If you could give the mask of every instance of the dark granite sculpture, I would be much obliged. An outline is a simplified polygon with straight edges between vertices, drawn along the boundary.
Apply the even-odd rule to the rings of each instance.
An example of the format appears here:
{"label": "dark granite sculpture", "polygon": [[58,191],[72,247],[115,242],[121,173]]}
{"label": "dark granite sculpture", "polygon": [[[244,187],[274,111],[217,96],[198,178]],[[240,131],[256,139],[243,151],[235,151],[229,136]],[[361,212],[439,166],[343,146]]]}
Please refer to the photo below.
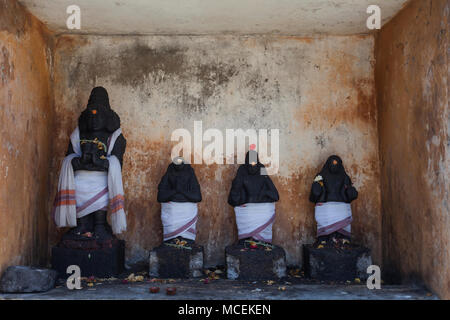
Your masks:
{"label": "dark granite sculpture", "polygon": [[158,190],[157,201],[161,203],[161,213],[164,235],[164,241],[170,241],[177,244],[181,241],[182,245],[185,242],[193,245],[196,235],[196,226],[198,209],[196,204],[202,200],[200,187],[194,171],[190,164],[186,164],[183,158],[177,156],[168,167],[158,186]]}
{"label": "dark granite sculpture", "polygon": [[264,165],[260,161],[256,151],[252,150],[246,153],[245,164],[240,166],[234,179],[232,185],[228,198],[228,202],[231,206],[235,207],[236,219],[238,227],[239,239],[253,238],[253,239],[267,242],[271,242],[272,238],[272,226],[275,216],[275,204],[279,199],[279,195],[277,190],[270,177],[266,174]]}
{"label": "dark granite sculpture", "polygon": [[[78,125],[80,133],[82,157],[77,157],[72,160],[73,170],[108,171],[109,163],[106,158],[106,150],[103,148],[99,148],[99,144],[92,141],[97,140],[105,146],[108,144],[108,140],[115,131],[120,128],[120,117],[111,108],[107,91],[102,87],[96,87],[91,92],[86,109],[81,114],[78,120]],[[111,152],[111,154],[116,156],[119,160],[121,165],[123,164],[123,156],[125,152],[126,145],[126,141],[122,133],[117,139]],[[69,144],[67,155],[74,153],[72,143]]]}
{"label": "dark granite sculpture", "polygon": [[315,204],[315,216],[317,224],[317,241],[311,245],[304,245],[303,250],[304,256],[303,260],[305,273],[307,276],[321,280],[332,281],[352,281],[356,278],[363,279],[367,278],[366,268],[372,263],[369,249],[350,242],[351,232],[352,213],[350,203],[358,197],[358,192],[352,184],[350,177],[346,173],[341,158],[334,155],[329,157],[319,174],[315,178],[311,188],[309,200]]}
{"label": "dark granite sculpture", "polygon": [[[228,203],[234,207],[239,242],[226,248],[227,272],[227,277],[231,279],[254,280],[282,278],[286,270],[284,250],[280,247],[271,244],[272,240],[272,228],[275,217],[275,204],[279,199],[279,194],[271,179],[267,174],[264,166],[260,161],[256,151],[251,150],[246,153],[245,163],[239,167],[228,197]],[[255,269],[255,265],[260,266]]]}
{"label": "dark granite sculpture", "polygon": [[[78,124],[81,148],[82,153],[81,157],[74,157],[71,162],[75,172],[80,170],[93,171],[108,171],[109,167],[109,160],[106,158],[107,154],[107,150],[112,134],[120,128],[120,117],[110,108],[108,93],[103,87],[96,87],[92,91],[86,108],[79,117]],[[112,231],[107,222],[107,210],[97,210],[77,219],[77,226],[70,231],[65,237],[65,239],[75,239],[79,237],[94,237],[101,240],[113,238]],[[126,144],[126,140],[121,132],[116,141],[110,154],[117,157],[122,167]],[[72,144],[70,142],[66,156],[75,153]]]}
{"label": "dark granite sculpture", "polygon": [[352,221],[352,217],[350,203],[357,198],[358,192],[352,184],[351,180],[345,171],[341,158],[335,155],[328,158],[322,169],[313,182],[309,199],[316,204],[316,219],[318,226],[317,234],[320,242],[343,238],[350,239],[351,234],[350,225]]}
{"label": "dark granite sculpture", "polygon": [[200,187],[193,169],[190,164],[186,164],[183,158],[177,156],[168,167],[158,186],[158,192],[157,199],[161,204],[161,218],[163,227],[164,243],[150,252],[150,275],[154,277],[177,277],[181,278],[196,277],[200,276],[203,268],[203,247],[195,244],[197,217],[198,209],[196,204],[202,200]]}
{"label": "dark granite sculpture", "polygon": [[228,202],[232,207],[240,206],[247,203],[256,203],[277,202],[279,199],[279,195],[277,190],[270,177],[266,174],[264,165],[260,162],[256,151],[251,150],[246,154],[245,163],[239,167],[235,178],[232,183],[232,187],[228,198]]}
{"label": "dark granite sculpture", "polygon": [[201,201],[202,199],[200,187],[194,171],[190,164],[186,164],[182,158],[176,158],[168,167],[158,186],[158,190],[157,201],[161,203],[168,202],[191,202],[196,203]]}
{"label": "dark granite sculpture", "polygon": [[[96,275],[103,276],[116,274],[123,268],[124,242],[117,239],[113,234],[117,234],[126,230],[126,218],[124,210],[124,196],[121,172],[126,143],[120,128],[120,117],[110,108],[108,93],[103,87],[96,87],[91,92],[87,106],[79,118],[77,127],[71,135],[67,154],[62,164],[53,213],[56,225],[60,227],[71,227],[57,247],[53,248],[53,263],[60,273],[64,273],[66,263],[72,264],[83,265],[82,272],[91,272]],[[107,220],[107,214],[108,210],[111,215],[112,229]],[[87,253],[90,261],[84,261]]]}

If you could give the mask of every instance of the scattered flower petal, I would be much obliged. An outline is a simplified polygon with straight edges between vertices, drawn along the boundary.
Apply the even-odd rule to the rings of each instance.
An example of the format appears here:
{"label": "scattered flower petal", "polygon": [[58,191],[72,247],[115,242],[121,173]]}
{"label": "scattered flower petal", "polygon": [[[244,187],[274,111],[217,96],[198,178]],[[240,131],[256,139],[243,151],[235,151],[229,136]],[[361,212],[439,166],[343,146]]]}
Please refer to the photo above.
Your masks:
{"label": "scattered flower petal", "polygon": [[152,287],[149,289],[150,293],[158,293],[160,290],[160,288],[158,287]]}

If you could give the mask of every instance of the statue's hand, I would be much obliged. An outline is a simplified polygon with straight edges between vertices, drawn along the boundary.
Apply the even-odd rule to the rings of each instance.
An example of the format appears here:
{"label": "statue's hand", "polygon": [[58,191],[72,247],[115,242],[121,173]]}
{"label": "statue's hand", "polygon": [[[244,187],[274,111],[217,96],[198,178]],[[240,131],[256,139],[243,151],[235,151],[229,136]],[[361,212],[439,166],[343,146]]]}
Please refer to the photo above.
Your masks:
{"label": "statue's hand", "polygon": [[75,171],[80,170],[82,166],[80,157],[76,157],[71,160],[71,163],[74,170]]}
{"label": "statue's hand", "polygon": [[316,196],[320,196],[323,190],[323,186],[318,182],[314,182],[312,186],[312,193]]}
{"label": "statue's hand", "polygon": [[244,179],[243,182],[243,186],[247,192],[251,190],[251,188],[250,181],[248,179]]}
{"label": "statue's hand", "polygon": [[176,192],[184,195],[184,190],[182,181],[178,180],[177,179],[176,188]]}
{"label": "statue's hand", "polygon": [[355,187],[351,186],[347,186],[345,190],[345,192],[349,202],[350,202],[354,200],[358,197],[358,193]]}
{"label": "statue's hand", "polygon": [[85,165],[92,163],[93,160],[91,159],[93,158],[91,153],[87,152],[83,152],[81,157],[80,159],[80,163],[84,164]]}
{"label": "statue's hand", "polygon": [[100,157],[97,153],[93,158],[93,163],[95,167],[97,167],[105,169],[107,171],[109,168],[109,162],[107,158],[103,156],[104,158],[103,160],[101,155]]}

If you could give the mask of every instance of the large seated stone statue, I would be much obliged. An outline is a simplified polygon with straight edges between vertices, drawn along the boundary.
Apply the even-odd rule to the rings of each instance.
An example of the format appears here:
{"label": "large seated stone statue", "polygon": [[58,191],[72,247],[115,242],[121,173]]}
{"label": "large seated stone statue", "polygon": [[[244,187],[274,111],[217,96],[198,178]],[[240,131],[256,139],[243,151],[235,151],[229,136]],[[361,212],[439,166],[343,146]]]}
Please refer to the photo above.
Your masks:
{"label": "large seated stone statue", "polygon": [[253,239],[270,243],[272,242],[272,227],[275,216],[275,204],[279,199],[279,195],[277,190],[270,177],[266,174],[264,165],[260,161],[256,151],[251,150],[246,154],[245,163],[240,166],[234,179],[232,185],[228,200],[229,204],[234,207],[239,239]]}
{"label": "large seated stone statue", "polygon": [[345,171],[341,158],[335,155],[329,157],[319,174],[315,178],[311,188],[310,201],[315,203],[315,216],[317,224],[317,234],[319,242],[340,239],[345,239],[350,240],[351,234],[352,213],[350,203],[357,198],[358,194],[357,190],[353,185],[350,178]]}
{"label": "large seated stone statue", "polygon": [[[113,233],[118,234],[126,230],[126,215],[124,209],[124,195],[121,172],[124,152],[126,147],[126,141],[120,129],[120,117],[110,108],[108,93],[103,87],[96,87],[91,92],[87,106],[79,118],[78,125],[71,135],[67,154],[62,164],[53,212],[54,221],[58,227],[68,227],[72,228],[63,236],[58,250],[54,251],[54,262],[60,267],[67,260],[67,256],[75,256],[75,253],[62,250],[61,248],[72,249],[97,249],[105,246],[109,248],[119,245]],[[107,211],[110,211],[111,227],[107,221]]]}
{"label": "large seated stone statue", "polygon": [[203,247],[195,243],[196,235],[196,226],[198,218],[198,210],[197,203],[202,200],[200,186],[198,182],[193,168],[180,157],[176,157],[168,167],[158,186],[158,192],[157,199],[161,204],[161,217],[163,228],[163,244],[151,251],[149,264],[150,268],[149,274],[153,277],[172,278],[182,278],[197,277],[202,274],[203,264]]}
{"label": "large seated stone statue", "polygon": [[278,191],[268,175],[264,166],[259,160],[256,150],[251,150],[246,153],[245,163],[240,166],[235,177],[229,194],[228,203],[234,208],[238,233],[238,242],[226,248],[227,277],[231,279],[250,280],[259,280],[278,279],[284,277],[286,272],[285,253],[281,247],[272,245],[272,228],[275,217],[275,204],[279,199]]}

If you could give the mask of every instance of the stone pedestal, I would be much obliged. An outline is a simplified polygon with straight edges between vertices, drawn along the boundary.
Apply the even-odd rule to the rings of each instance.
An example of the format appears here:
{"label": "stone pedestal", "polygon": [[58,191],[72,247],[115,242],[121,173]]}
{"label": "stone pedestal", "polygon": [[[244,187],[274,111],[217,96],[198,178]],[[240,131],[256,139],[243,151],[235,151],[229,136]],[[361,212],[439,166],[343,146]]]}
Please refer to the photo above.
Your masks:
{"label": "stone pedestal", "polygon": [[95,240],[78,240],[80,241],[70,240],[63,241],[57,246],[52,248],[52,268],[56,270],[60,278],[66,278],[69,276],[66,272],[68,266],[73,265],[77,265],[81,268],[81,277],[88,277],[92,276],[102,278],[117,277],[124,272],[125,241],[116,239],[112,239],[108,241],[98,242]]}
{"label": "stone pedestal", "polygon": [[277,246],[273,246],[270,251],[263,247],[259,247],[256,249],[250,249],[241,241],[240,243],[226,247],[226,253],[227,275],[228,279],[249,280],[276,280],[286,276],[286,269],[285,252],[283,248]]}
{"label": "stone pedestal", "polygon": [[154,249],[150,252],[149,271],[149,276],[157,278],[193,278],[202,276],[203,272],[203,247],[195,244],[189,244],[188,248],[181,248],[168,245],[164,243],[162,245]]}
{"label": "stone pedestal", "polygon": [[364,280],[368,278],[367,267],[371,265],[372,261],[370,251],[368,248],[353,245],[345,248],[339,248],[329,247],[317,248],[311,245],[303,245],[303,265],[306,276],[314,279],[328,281],[353,281],[357,278]]}

